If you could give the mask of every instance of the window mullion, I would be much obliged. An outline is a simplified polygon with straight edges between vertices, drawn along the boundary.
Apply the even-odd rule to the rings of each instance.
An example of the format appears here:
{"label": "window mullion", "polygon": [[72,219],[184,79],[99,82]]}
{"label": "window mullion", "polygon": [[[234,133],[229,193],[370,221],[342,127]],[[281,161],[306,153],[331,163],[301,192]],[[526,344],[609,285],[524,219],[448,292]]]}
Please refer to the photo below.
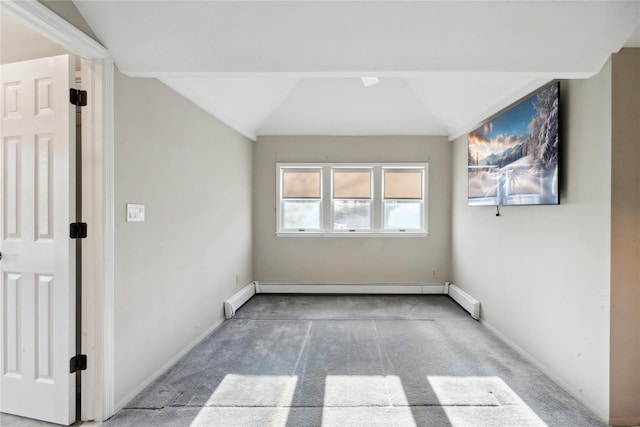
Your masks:
{"label": "window mullion", "polygon": [[423,170],[423,182],[422,189],[423,187],[422,202],[422,216],[421,220],[422,226],[422,230],[428,231],[428,203],[429,201],[428,196],[429,190],[428,192],[429,182],[429,164],[425,164]]}
{"label": "window mullion", "polygon": [[276,163],[277,186],[276,187],[276,215],[277,225],[276,232],[283,229],[282,212],[282,169],[280,164]]}
{"label": "window mullion", "polygon": [[377,232],[382,231],[382,196],[383,192],[382,183],[382,166],[373,166],[373,174],[372,205],[372,231]]}
{"label": "window mullion", "polygon": [[324,233],[327,233],[332,231],[332,191],[332,170],[331,166],[323,166],[322,171],[322,209],[321,228]]}

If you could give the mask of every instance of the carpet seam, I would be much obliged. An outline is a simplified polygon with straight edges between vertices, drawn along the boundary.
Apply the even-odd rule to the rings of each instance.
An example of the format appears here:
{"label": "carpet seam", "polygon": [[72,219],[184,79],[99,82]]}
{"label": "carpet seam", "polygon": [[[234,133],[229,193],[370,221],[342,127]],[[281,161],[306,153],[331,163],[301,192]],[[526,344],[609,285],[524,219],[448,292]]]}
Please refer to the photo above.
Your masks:
{"label": "carpet seam", "polygon": [[441,320],[463,320],[456,318],[424,318],[416,319],[394,318],[375,318],[377,317],[360,318],[356,317],[352,318],[312,318],[308,319],[290,318],[251,318],[234,316],[233,318],[227,320],[227,322],[232,322],[241,320],[254,321],[406,321],[435,322]]}
{"label": "carpet seam", "polygon": [[380,365],[380,369],[383,375],[384,379],[385,390],[386,390],[385,396],[387,399],[389,404],[392,406],[392,395],[387,379],[387,373],[385,369],[382,349],[380,336],[378,328],[375,320],[372,321],[376,336],[376,342],[378,353]]}
{"label": "carpet seam", "polygon": [[400,408],[423,407],[467,407],[490,408],[523,407],[520,405],[481,404],[422,404],[400,405],[377,405],[373,404],[363,405],[303,405],[287,406],[281,405],[277,406],[271,405],[199,405],[188,405],[170,405],[157,408],[144,408],[126,407],[122,410],[152,410],[156,411],[168,408],[248,408],[284,408],[288,409],[303,408],[384,408]]}

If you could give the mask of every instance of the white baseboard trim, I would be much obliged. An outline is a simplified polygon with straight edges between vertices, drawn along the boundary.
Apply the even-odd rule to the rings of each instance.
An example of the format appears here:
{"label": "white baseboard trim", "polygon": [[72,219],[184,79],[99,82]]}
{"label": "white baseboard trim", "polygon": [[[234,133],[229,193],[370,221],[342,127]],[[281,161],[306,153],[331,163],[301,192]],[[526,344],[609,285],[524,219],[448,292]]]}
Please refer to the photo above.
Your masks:
{"label": "white baseboard trim", "polygon": [[269,282],[261,281],[256,283],[256,293],[282,293],[305,294],[444,294],[445,287],[444,283],[338,283],[316,282]]}
{"label": "white baseboard trim", "polygon": [[554,372],[541,363],[534,357],[515,343],[484,319],[480,319],[480,323],[515,351],[526,360],[531,363],[539,369],[554,382],[583,404],[599,418],[606,423],[609,423],[609,418],[607,414],[599,410],[593,403],[589,401],[580,393],[565,382]]}
{"label": "white baseboard trim", "polygon": [[226,319],[231,319],[239,308],[255,295],[263,293],[268,294],[399,294],[412,295],[443,294],[448,295],[468,312],[474,319],[478,320],[480,316],[480,303],[472,297],[450,282],[438,283],[348,283],[314,282],[287,282],[265,281],[253,281],[224,302],[224,306]]}
{"label": "white baseboard trim", "polygon": [[243,288],[231,297],[224,302],[225,319],[230,319],[234,317],[236,311],[250,299],[256,294],[256,285],[254,281]]}
{"label": "white baseboard trim", "polygon": [[220,319],[211,326],[185,347],[181,350],[163,365],[155,371],[137,387],[129,393],[123,398],[116,402],[114,410],[114,414],[122,409],[136,396],[145,388],[179,361],[184,355],[190,351],[205,338],[209,335],[223,323],[224,319]]}
{"label": "white baseboard trim", "polygon": [[462,307],[471,314],[474,319],[479,320],[480,318],[480,302],[475,299],[455,285],[450,282],[446,282],[445,286],[446,286],[448,295]]}

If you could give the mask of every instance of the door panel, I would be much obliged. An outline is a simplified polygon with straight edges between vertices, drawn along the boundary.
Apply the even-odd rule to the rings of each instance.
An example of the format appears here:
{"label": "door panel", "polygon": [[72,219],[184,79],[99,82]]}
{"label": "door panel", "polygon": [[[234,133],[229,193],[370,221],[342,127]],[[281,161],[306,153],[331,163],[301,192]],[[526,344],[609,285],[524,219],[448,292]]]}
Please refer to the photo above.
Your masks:
{"label": "door panel", "polygon": [[0,318],[2,335],[0,357],[0,411],[67,425],[75,421],[75,374],[69,374],[69,360],[75,353],[75,245],[69,238],[69,226],[75,214],[75,108],[69,102],[69,91],[75,71],[74,58],[66,55],[3,65],[1,71],[0,105],[2,109],[0,163],[0,187],[2,191],[0,211],[0,247],[3,257],[0,263]]}

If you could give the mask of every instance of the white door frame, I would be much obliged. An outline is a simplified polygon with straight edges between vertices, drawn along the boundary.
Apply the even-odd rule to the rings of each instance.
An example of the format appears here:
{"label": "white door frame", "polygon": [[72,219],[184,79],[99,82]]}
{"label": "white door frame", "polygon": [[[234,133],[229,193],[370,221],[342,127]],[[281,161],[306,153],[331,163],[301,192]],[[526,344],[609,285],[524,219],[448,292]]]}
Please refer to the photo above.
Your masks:
{"label": "white door frame", "polygon": [[82,158],[82,201],[83,221],[88,223],[88,237],[82,243],[82,352],[88,356],[88,369],[83,372],[82,405],[81,420],[103,421],[113,415],[115,409],[114,400],[114,195],[114,66],[113,59],[107,49],[65,20],[37,1],[2,0],[3,12],[8,11],[35,31],[82,58],[82,87],[89,92],[88,101],[89,105],[83,109],[82,128],[83,147]]}

